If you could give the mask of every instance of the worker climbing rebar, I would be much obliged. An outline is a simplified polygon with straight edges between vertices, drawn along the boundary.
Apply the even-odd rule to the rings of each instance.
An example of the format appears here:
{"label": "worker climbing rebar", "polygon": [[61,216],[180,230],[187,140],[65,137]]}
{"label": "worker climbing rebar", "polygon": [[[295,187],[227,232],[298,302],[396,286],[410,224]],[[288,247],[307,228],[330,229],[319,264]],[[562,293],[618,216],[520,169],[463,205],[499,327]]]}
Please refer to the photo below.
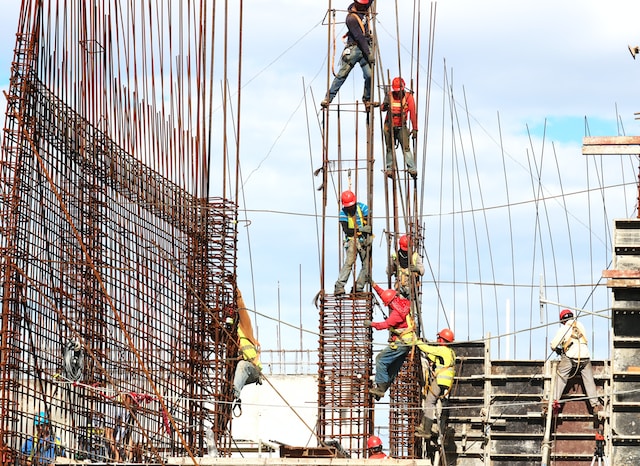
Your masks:
{"label": "worker climbing rebar", "polygon": [[348,30],[345,36],[346,44],[341,56],[341,66],[321,104],[324,109],[331,103],[353,68],[358,63],[362,70],[364,85],[362,100],[367,106],[371,100],[371,88],[372,70],[375,60],[372,50],[372,40],[367,16],[367,12],[372,2],[368,0],[356,0],[349,6],[345,22]]}
{"label": "worker climbing rebar", "polygon": [[[399,144],[403,150],[405,167],[412,178],[417,179],[416,164],[410,146],[409,135],[416,140],[418,130],[417,118],[414,98],[412,92],[406,90],[404,78],[395,77],[392,82],[390,91],[385,93],[385,98],[381,106],[381,110],[387,112],[384,122],[384,137],[386,145],[385,175],[390,178],[394,176],[395,156],[395,147]],[[408,130],[407,119],[411,122],[411,131]]]}

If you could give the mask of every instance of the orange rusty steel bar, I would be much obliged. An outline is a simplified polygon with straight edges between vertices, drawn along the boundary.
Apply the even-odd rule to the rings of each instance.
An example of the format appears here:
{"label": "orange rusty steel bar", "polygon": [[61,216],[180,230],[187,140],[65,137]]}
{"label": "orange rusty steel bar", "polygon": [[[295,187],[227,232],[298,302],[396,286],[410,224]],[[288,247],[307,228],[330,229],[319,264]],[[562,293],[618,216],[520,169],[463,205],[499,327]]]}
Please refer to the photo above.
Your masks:
{"label": "orange rusty steel bar", "polygon": [[320,318],[319,378],[318,413],[319,436],[322,442],[337,440],[352,457],[365,457],[367,437],[373,432],[373,400],[369,393],[372,371],[371,329],[362,324],[365,319],[371,319],[372,311],[372,293],[359,293],[338,298],[333,295],[322,295]]}
{"label": "orange rusty steel bar", "polygon": [[[0,454],[2,465],[21,464],[28,460],[19,452],[41,410],[45,413],[71,458],[95,461],[140,461],[172,456],[202,455],[205,448],[205,428],[211,428],[220,454],[230,453],[231,387],[237,345],[235,336],[222,325],[226,307],[234,306],[237,230],[237,205],[223,196],[237,191],[237,170],[221,171],[216,185],[210,185],[211,132],[217,119],[210,116],[221,103],[213,101],[214,35],[204,25],[214,26],[212,8],[196,11],[185,2],[178,2],[169,13],[153,3],[137,5],[134,13],[130,2],[114,0],[90,5],[83,1],[23,0],[8,91],[4,139],[0,162],[0,200],[2,315],[0,341]],[[107,437],[119,418],[132,441],[112,450]],[[192,14],[175,14],[189,7]],[[236,173],[236,179],[226,180],[228,173]],[[218,189],[220,197],[208,197]],[[239,28],[224,33],[241,33]]]}

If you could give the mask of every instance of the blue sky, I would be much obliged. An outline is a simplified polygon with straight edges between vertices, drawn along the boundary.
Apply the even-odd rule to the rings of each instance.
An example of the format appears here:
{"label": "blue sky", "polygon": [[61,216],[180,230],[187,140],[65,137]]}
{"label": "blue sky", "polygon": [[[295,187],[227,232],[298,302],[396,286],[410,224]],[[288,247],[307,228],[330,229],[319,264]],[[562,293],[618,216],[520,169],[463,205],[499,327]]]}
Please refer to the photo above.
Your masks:
{"label": "blue sky", "polygon": [[[430,2],[420,3],[421,54],[412,54],[412,2],[401,2],[397,26],[395,1],[379,0],[377,26],[381,58],[378,65],[384,76],[399,74],[398,60],[406,81],[415,80],[421,127],[418,157],[419,170],[425,169],[422,203],[427,238],[423,317],[427,337],[449,321],[460,340],[505,333],[506,308],[512,309],[511,324],[519,333],[508,340],[512,357],[546,358],[547,329],[528,333],[527,328],[552,323],[559,308],[547,305],[540,323],[537,284],[544,275],[549,300],[592,310],[606,306],[607,290],[600,287],[597,302],[590,294],[611,257],[609,230],[613,219],[634,215],[636,192],[633,186],[585,194],[601,180],[605,184],[634,183],[637,164],[611,157],[587,158],[580,152],[586,119],[592,135],[638,134],[633,112],[640,111],[640,60],[633,60],[626,45],[640,43],[640,1],[494,1],[450,0],[437,2],[428,132],[425,124]],[[241,170],[245,180],[239,204],[250,224],[240,223],[238,282],[249,304],[258,312],[257,325],[263,349],[317,348],[318,314],[310,302],[319,289],[320,198],[313,172],[322,162],[317,106],[327,88],[327,30],[323,22],[328,3],[293,0],[253,0],[244,4]],[[6,90],[20,2],[5,0],[0,26],[4,46],[0,47],[0,86]],[[380,130],[375,128],[376,174],[374,198],[374,232],[378,241],[384,236],[384,192],[380,164],[383,158]],[[339,239],[335,218],[327,219],[326,289],[331,290],[337,274]],[[343,116],[342,154],[353,153],[365,143],[354,138],[357,123],[362,136],[363,121]],[[584,323],[600,336],[594,348],[596,357],[608,356],[607,320],[589,317]],[[339,93],[342,102],[360,99],[362,89],[361,71],[356,67]],[[374,246],[374,280],[384,282],[385,246],[379,241]],[[337,175],[331,181],[327,214],[337,215]],[[497,356],[506,357],[507,338],[491,341]],[[345,8],[348,3],[333,2],[333,8]],[[602,212],[601,198],[607,202],[606,218]],[[539,168],[541,183],[530,173]],[[310,332],[300,336],[299,323]],[[277,326],[276,318],[291,326]]]}

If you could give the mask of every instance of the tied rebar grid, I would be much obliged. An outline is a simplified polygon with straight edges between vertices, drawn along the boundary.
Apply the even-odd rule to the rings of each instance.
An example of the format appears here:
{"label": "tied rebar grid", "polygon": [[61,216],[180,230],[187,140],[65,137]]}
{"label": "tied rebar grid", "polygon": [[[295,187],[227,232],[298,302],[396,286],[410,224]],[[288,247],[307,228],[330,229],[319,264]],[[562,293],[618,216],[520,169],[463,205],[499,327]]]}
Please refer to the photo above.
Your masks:
{"label": "tied rebar grid", "polygon": [[422,415],[421,406],[421,374],[422,366],[420,360],[420,352],[415,346],[408,355],[391,387],[390,394],[389,435],[389,448],[391,458],[408,459],[421,458],[423,454],[421,441],[415,437],[415,429],[421,422]]}
{"label": "tied rebar grid", "polygon": [[372,293],[359,293],[355,295],[344,295],[339,298],[333,295],[324,295],[321,302],[319,364],[319,406],[318,435],[320,441],[337,440],[352,458],[365,457],[367,437],[373,432],[373,403],[369,390],[371,385],[372,363],[371,329],[363,325],[364,319],[371,319],[372,311]]}
{"label": "tied rebar grid", "polygon": [[[27,74],[13,76],[11,87],[12,104],[8,110],[0,174],[2,246],[2,360],[0,390],[2,464],[26,464],[27,458],[18,452],[28,436],[34,435],[34,419],[43,411],[71,459],[99,461],[157,461],[164,456],[202,455],[205,419],[210,423],[219,451],[224,455],[230,448],[229,430],[232,369],[229,354],[236,350],[234,337],[221,326],[223,309],[233,301],[236,230],[236,205],[224,200],[202,202],[141,164],[47,90],[43,84]],[[121,427],[130,441],[113,445]]]}

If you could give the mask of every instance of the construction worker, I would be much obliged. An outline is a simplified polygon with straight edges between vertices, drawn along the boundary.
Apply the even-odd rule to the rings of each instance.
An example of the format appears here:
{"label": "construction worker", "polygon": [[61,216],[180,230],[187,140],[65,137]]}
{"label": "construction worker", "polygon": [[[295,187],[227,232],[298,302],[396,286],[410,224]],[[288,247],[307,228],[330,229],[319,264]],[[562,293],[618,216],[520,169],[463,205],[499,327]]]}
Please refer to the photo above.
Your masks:
{"label": "construction worker", "polygon": [[412,282],[410,274],[414,274],[416,284],[420,283],[419,278],[423,275],[425,270],[420,255],[414,251],[411,255],[411,260],[409,260],[408,248],[409,244],[409,239],[407,235],[402,235],[399,240],[397,250],[392,254],[387,267],[387,275],[395,275],[396,279],[394,285],[397,292],[402,296],[411,300],[411,295],[410,291]]}
{"label": "construction worker", "polygon": [[437,345],[431,345],[421,341],[417,346],[426,356],[425,378],[427,382],[422,425],[417,428],[415,436],[428,438],[438,434],[436,419],[436,407],[438,400],[445,402],[449,396],[455,375],[455,368],[456,356],[454,350],[449,346],[454,340],[454,332],[448,328],[444,328],[437,335]]}
{"label": "construction worker", "polygon": [[248,384],[262,384],[262,366],[259,355],[260,351],[260,344],[254,336],[250,318],[240,290],[236,288],[236,297],[238,308],[238,325],[237,330],[238,342],[239,360],[236,367],[233,384],[234,406],[234,411],[238,416],[242,414],[240,394],[244,386]]}
{"label": "construction worker", "polygon": [[374,435],[373,435],[368,438],[367,442],[368,458],[371,459],[383,459],[388,457],[382,450],[383,449],[382,442],[380,438]]}
{"label": "construction worker", "polygon": [[65,455],[65,451],[60,438],[52,433],[49,419],[45,411],[43,411],[35,416],[34,425],[36,432],[35,436],[28,437],[21,449],[21,453],[26,456],[26,465],[48,465],[55,462],[56,457]]}
{"label": "construction worker", "polygon": [[413,93],[405,91],[405,82],[400,76],[393,79],[391,86],[391,92],[387,93],[381,106],[381,110],[387,112],[384,123],[383,131],[385,139],[386,147],[385,173],[389,178],[393,178],[393,166],[395,146],[398,142],[401,145],[407,170],[415,180],[417,176],[417,172],[414,158],[412,154],[409,142],[409,129],[407,125],[407,119],[411,120],[411,135],[414,140],[417,136],[417,118]]}
{"label": "construction worker", "polygon": [[373,239],[371,227],[368,223],[369,210],[366,204],[356,201],[356,195],[348,189],[341,194],[342,208],[339,215],[339,222],[345,235],[343,243],[345,250],[345,260],[335,284],[334,295],[341,295],[345,293],[345,287],[350,275],[357,256],[361,258],[361,268],[356,281],[355,292],[362,292],[369,279],[369,258]]}
{"label": "construction worker", "polygon": [[600,404],[597,393],[590,359],[591,355],[587,344],[586,331],[583,325],[575,319],[572,311],[568,309],[562,309],[559,315],[561,326],[557,331],[550,344],[551,348],[561,356],[557,369],[554,399],[554,409],[559,409],[559,401],[565,389],[568,379],[580,373],[593,415],[597,413]]}
{"label": "construction worker", "polygon": [[415,325],[411,313],[411,304],[409,300],[398,295],[396,291],[392,289],[383,290],[375,283],[371,284],[382,300],[383,304],[389,308],[390,312],[388,318],[381,322],[373,322],[365,320],[364,325],[380,330],[388,329],[390,333],[389,344],[376,356],[375,386],[369,392],[378,400],[383,397],[386,391],[394,380],[413,345],[417,344],[417,338],[415,332]]}
{"label": "construction worker", "polygon": [[366,13],[371,3],[371,0],[355,0],[348,8],[348,13],[345,21],[348,31],[346,35],[346,45],[342,53],[341,60],[341,66],[332,83],[329,90],[326,95],[325,99],[321,102],[321,107],[326,108],[331,103],[348,76],[350,72],[358,63],[361,67],[364,80],[364,89],[362,99],[365,104],[370,103],[371,93],[371,85],[372,67],[375,60],[370,46],[371,42],[370,32]]}

